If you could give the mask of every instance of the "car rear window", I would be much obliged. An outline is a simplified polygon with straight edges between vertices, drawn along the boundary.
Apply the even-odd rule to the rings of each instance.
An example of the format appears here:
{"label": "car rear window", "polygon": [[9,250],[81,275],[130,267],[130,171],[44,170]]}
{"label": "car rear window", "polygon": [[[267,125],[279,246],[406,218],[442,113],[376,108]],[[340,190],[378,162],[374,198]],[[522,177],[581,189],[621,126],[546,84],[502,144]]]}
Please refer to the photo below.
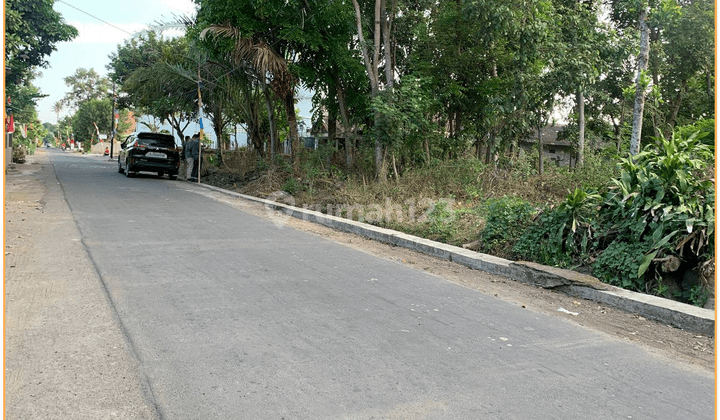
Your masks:
{"label": "car rear window", "polygon": [[175,147],[175,141],[172,136],[154,135],[138,135],[138,144],[150,147],[160,147],[171,148]]}
{"label": "car rear window", "polygon": [[175,146],[174,141],[165,139],[138,139],[138,144],[150,147],[160,147],[171,148]]}

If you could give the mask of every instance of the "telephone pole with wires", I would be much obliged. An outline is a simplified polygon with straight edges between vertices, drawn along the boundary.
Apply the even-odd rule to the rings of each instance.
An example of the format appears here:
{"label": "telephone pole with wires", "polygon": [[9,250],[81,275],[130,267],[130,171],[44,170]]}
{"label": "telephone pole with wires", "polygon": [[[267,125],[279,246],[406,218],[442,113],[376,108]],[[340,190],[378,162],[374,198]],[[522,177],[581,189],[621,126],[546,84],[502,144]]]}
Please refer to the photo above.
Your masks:
{"label": "telephone pole with wires", "polygon": [[199,128],[198,151],[199,156],[198,159],[198,163],[197,182],[200,183],[201,176],[202,160],[202,139],[204,134],[203,125],[203,111],[201,89],[202,84],[201,79],[199,65],[197,72],[198,76],[197,86],[198,96],[198,101],[199,111],[198,109],[199,124],[200,130]]}
{"label": "telephone pole with wires", "polygon": [[111,133],[109,159],[112,160],[113,158],[114,143],[116,138],[118,124],[119,118],[119,112],[117,109],[117,98],[115,90],[117,85],[113,81],[113,87],[112,96],[113,100],[112,105],[112,110],[113,114],[111,122]]}

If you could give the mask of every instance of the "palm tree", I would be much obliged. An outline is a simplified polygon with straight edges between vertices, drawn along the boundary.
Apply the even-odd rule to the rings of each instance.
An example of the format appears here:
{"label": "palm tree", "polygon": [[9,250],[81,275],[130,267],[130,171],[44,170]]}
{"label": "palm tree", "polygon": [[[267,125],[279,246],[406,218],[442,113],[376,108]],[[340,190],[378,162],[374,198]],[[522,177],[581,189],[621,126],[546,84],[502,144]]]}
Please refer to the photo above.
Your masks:
{"label": "palm tree", "polygon": [[64,107],[61,101],[56,101],[53,106],[53,110],[56,114],[56,123],[59,123],[59,116],[60,112],[64,109]]}
{"label": "palm tree", "polygon": [[[299,162],[299,150],[300,146],[295,113],[294,92],[296,80],[289,70],[287,61],[264,40],[246,36],[237,28],[231,25],[210,25],[201,32],[200,39],[206,39],[210,34],[216,37],[232,39],[234,43],[232,58],[238,66],[248,62],[255,70],[259,77],[262,86],[265,87],[265,75],[269,73],[273,77],[270,86],[277,97],[283,101],[289,126],[289,133],[292,144],[291,150],[293,163],[297,170]],[[269,94],[265,96],[269,103]],[[268,111],[272,107],[268,102]],[[270,149],[274,151],[273,144]],[[271,134],[275,131],[271,129]]]}

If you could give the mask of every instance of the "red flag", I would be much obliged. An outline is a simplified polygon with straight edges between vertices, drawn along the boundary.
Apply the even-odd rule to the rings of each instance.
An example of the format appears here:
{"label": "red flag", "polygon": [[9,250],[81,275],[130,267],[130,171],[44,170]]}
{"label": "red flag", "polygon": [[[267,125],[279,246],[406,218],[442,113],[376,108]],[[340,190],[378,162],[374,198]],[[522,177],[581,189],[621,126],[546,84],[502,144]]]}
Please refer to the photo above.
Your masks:
{"label": "red flag", "polygon": [[14,133],[15,129],[14,119],[12,113],[10,113],[10,115],[6,117],[6,133]]}

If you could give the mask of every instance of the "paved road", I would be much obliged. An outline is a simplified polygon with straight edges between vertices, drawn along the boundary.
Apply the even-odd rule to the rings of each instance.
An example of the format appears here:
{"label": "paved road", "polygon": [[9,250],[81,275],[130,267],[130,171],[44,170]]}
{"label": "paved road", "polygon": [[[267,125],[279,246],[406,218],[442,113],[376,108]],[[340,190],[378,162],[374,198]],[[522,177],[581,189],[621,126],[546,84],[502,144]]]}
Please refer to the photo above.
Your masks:
{"label": "paved road", "polygon": [[102,157],[86,157],[51,150],[50,157],[89,254],[96,267],[152,392],[148,394],[163,419],[713,419],[714,383],[710,372],[693,370],[653,356],[633,346],[521,308],[393,262],[383,260],[306,233],[278,227],[269,220],[253,216],[200,194],[201,187],[180,181],[157,178],[147,173],[131,179],[117,173],[113,163]]}

